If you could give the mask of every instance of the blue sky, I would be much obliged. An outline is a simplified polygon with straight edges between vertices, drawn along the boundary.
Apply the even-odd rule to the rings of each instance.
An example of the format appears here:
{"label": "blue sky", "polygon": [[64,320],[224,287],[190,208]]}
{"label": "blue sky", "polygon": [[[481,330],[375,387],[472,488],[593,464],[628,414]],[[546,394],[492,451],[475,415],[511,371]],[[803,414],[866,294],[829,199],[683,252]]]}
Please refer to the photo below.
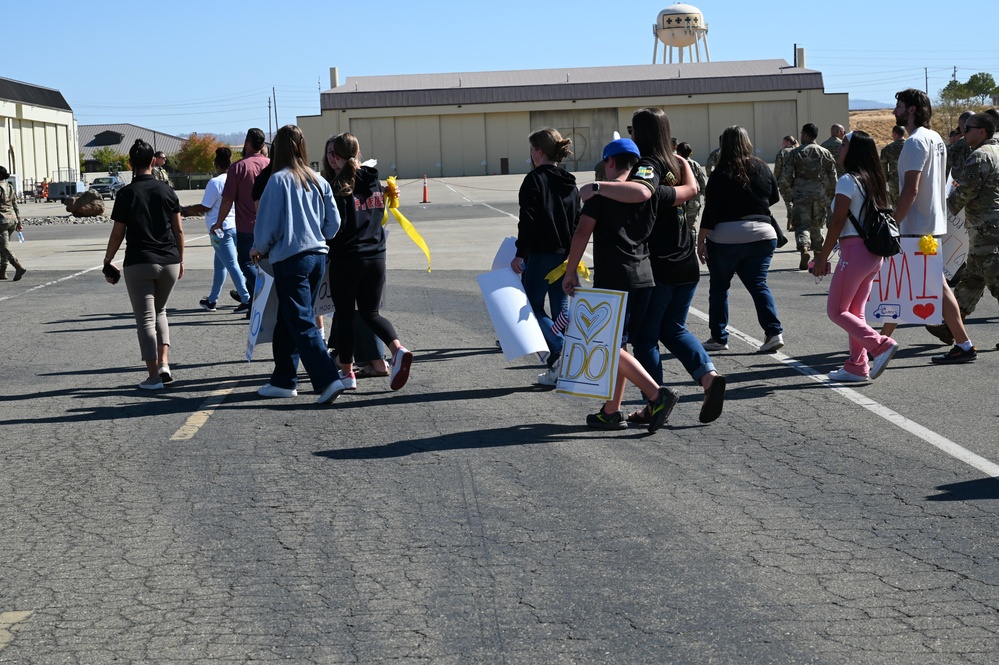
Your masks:
{"label": "blue sky", "polygon": [[[243,131],[252,125],[268,128],[267,101],[275,87],[280,124],[319,112],[319,90],[329,87],[329,67],[338,66],[342,83],[350,76],[642,64],[651,64],[653,48],[652,26],[659,11],[672,2],[609,3],[586,0],[558,3],[517,0],[498,2],[317,2],[302,0],[297,3],[170,0],[138,3],[109,0],[98,3],[52,3],[51,17],[28,2],[4,8],[4,61],[0,75],[61,90],[81,124],[128,122],[170,133]],[[783,58],[791,63],[795,43],[807,49],[807,67],[823,72],[827,92],[850,92],[851,98],[893,102],[894,92],[908,86],[923,88],[927,69],[931,96],[946,84],[956,67],[959,80],[983,70],[999,78],[999,45],[984,32],[962,34],[960,28],[976,24],[970,15],[941,21],[941,5],[920,0],[903,4],[850,0],[830,3],[831,10],[800,9],[807,4],[782,0],[749,3],[730,0],[696,1],[709,26],[708,39],[712,61]],[[981,20],[994,23],[987,11]]]}

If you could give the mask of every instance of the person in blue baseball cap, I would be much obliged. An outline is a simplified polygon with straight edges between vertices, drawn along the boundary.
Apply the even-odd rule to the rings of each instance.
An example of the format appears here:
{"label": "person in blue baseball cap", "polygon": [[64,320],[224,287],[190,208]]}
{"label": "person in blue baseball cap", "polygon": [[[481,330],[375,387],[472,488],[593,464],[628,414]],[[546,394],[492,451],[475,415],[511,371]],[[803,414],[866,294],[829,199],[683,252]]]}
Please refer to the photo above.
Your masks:
{"label": "person in blue baseball cap", "polygon": [[[603,429],[627,429],[628,424],[621,409],[626,381],[630,381],[640,389],[648,400],[648,426],[651,433],[662,427],[680,397],[676,391],[657,383],[634,357],[625,351],[632,312],[644,306],[655,283],[649,258],[648,239],[652,231],[658,206],[673,206],[679,188],[659,186],[648,201],[637,203],[624,203],[600,196],[600,181],[592,185],[592,195],[584,205],[578,226],[571,243],[563,289],[572,296],[580,281],[576,270],[591,236],[593,241],[594,288],[628,292],[628,296],[619,366],[614,395],[598,412],[587,417],[587,425]],[[610,142],[603,150],[604,173],[608,183],[625,182],[641,157],[640,150],[632,139],[621,138]],[[684,190],[683,195],[688,197],[697,193],[695,183],[692,194]]]}

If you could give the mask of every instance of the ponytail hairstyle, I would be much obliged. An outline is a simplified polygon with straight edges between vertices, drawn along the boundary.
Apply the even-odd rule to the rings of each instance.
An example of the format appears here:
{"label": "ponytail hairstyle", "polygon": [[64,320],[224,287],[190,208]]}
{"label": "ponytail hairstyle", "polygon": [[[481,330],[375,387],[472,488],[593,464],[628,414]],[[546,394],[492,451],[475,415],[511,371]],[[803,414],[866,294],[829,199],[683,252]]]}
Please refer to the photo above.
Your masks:
{"label": "ponytail hairstyle", "polygon": [[[353,193],[357,174],[361,167],[359,142],[353,134],[348,132],[330,137],[326,143],[323,162],[322,175],[331,185],[334,195],[341,196],[348,196]],[[338,172],[334,171],[328,156],[331,146],[335,155],[345,162]]]}
{"label": "ponytail hairstyle", "polygon": [[860,130],[856,130],[847,136],[848,147],[843,166],[846,172],[857,178],[867,195],[880,210],[890,208],[885,176],[875,141],[869,134]]}
{"label": "ponytail hairstyle", "polygon": [[305,138],[298,126],[290,124],[280,128],[275,135],[273,145],[272,170],[275,174],[284,169],[290,170],[302,188],[307,188],[312,184],[319,186],[318,176],[309,166]]}
{"label": "ponytail hairstyle", "polygon": [[141,139],[137,139],[129,151],[129,159],[133,170],[140,170],[149,169],[153,160],[154,152],[153,147]]}
{"label": "ponytail hairstyle", "polygon": [[667,115],[660,108],[642,108],[634,112],[632,119],[632,138],[638,147],[642,157],[654,157],[664,163],[669,174],[672,174],[672,183],[668,175],[664,174],[664,181],[671,186],[682,184],[683,171],[672,149],[670,124]]}
{"label": "ponytail hairstyle", "polygon": [[534,132],[529,137],[529,141],[532,146],[542,152],[547,159],[559,164],[573,154],[570,149],[572,143],[571,139],[564,139],[556,129],[550,128],[545,128]]}
{"label": "ponytail hairstyle", "polygon": [[221,146],[216,149],[215,154],[214,165],[220,170],[227,170],[231,163],[232,150],[226,146]]}

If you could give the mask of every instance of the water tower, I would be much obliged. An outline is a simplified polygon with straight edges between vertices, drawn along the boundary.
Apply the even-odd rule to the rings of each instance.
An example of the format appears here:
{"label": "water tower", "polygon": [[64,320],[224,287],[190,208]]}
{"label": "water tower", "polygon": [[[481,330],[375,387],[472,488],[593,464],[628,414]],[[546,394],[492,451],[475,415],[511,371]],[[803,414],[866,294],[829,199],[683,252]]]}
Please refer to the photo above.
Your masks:
{"label": "water tower", "polygon": [[710,62],[707,39],[708,26],[698,8],[685,4],[674,4],[660,12],[653,30],[655,37],[653,64],[657,64],[660,41],[664,46],[664,55],[663,62],[667,62],[674,63],[674,48],[678,53],[678,63],[684,63],[684,49],[688,50],[689,62],[701,62],[700,44],[703,42],[705,61]]}

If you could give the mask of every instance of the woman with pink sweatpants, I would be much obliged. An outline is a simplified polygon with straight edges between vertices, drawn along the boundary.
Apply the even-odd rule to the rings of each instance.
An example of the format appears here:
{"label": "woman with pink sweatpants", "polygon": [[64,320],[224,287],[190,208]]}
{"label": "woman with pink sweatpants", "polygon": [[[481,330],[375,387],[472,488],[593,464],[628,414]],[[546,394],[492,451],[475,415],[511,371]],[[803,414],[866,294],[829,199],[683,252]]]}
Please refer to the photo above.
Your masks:
{"label": "woman with pink sweatpants", "polygon": [[850,215],[862,225],[862,207],[867,197],[871,197],[879,209],[889,208],[886,181],[874,140],[866,132],[854,131],[846,136],[839,151],[838,160],[846,172],[837,182],[828,232],[822,250],[815,256],[813,273],[820,276],[829,273],[828,257],[838,241],[840,248],[840,258],[831,282],[827,306],[828,317],[849,334],[849,357],[842,368],[829,373],[829,379],[839,382],[864,382],[878,378],[897,350],[899,345],[894,339],[880,334],[868,325],[865,318],[865,308],[875,276],[879,273],[883,258],[868,251]]}

